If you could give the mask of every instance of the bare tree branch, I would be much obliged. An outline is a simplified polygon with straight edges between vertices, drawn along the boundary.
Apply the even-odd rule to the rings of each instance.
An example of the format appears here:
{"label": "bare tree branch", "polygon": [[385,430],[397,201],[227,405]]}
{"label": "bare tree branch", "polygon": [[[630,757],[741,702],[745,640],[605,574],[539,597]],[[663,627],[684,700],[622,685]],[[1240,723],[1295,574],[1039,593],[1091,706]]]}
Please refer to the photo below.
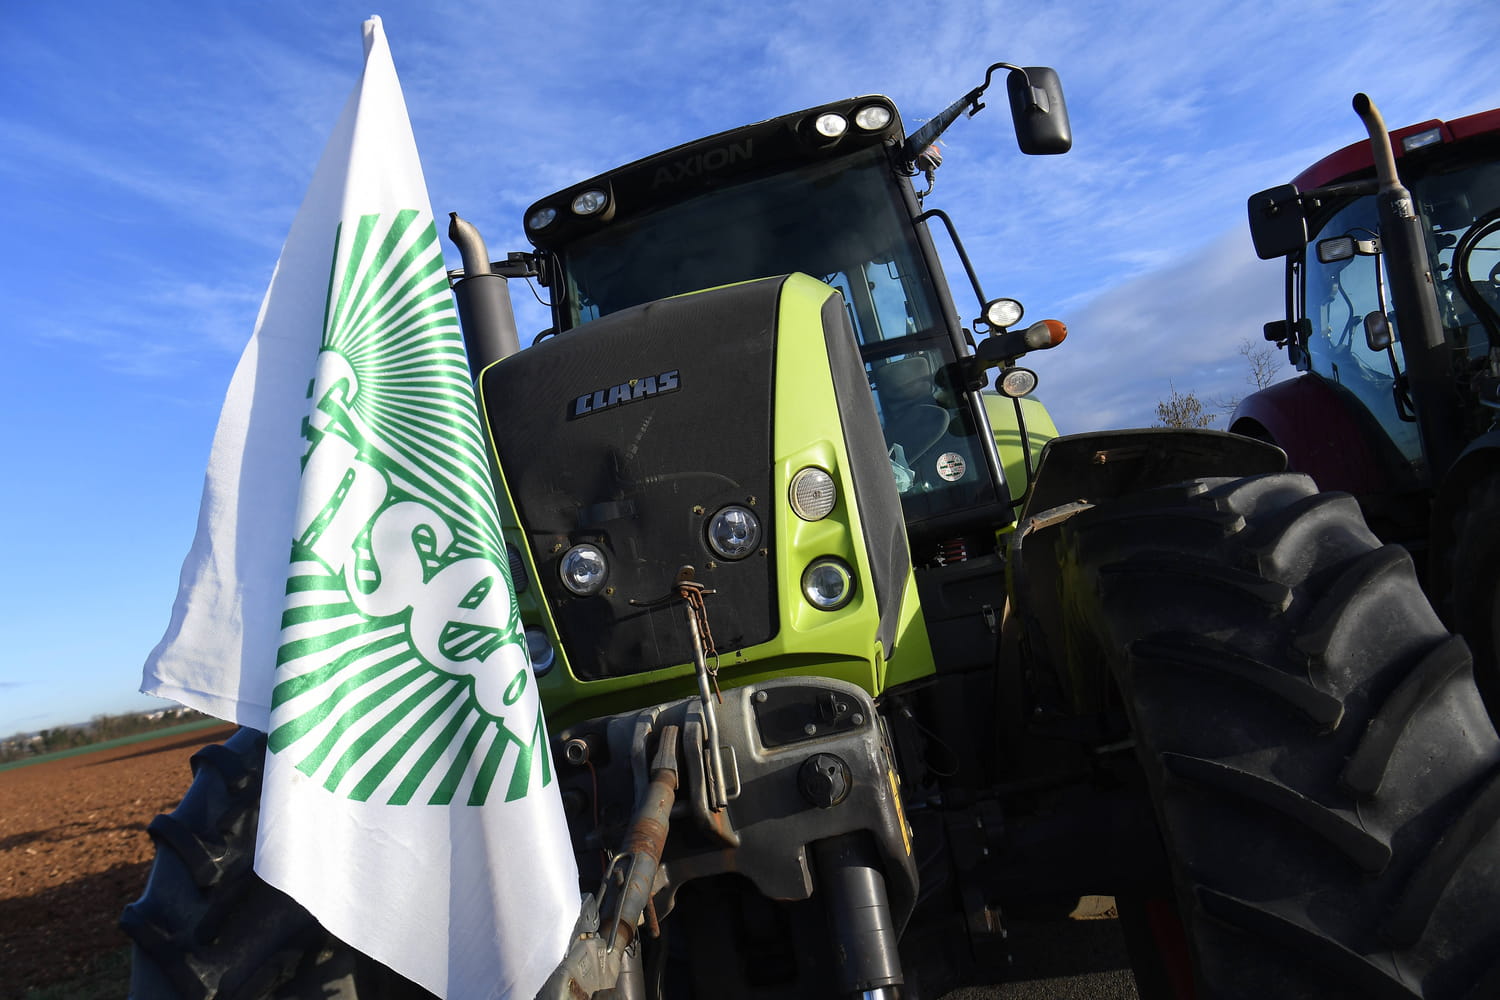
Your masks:
{"label": "bare tree branch", "polygon": [[1177,390],[1170,382],[1170,397],[1156,404],[1157,422],[1156,426],[1178,428],[1206,428],[1211,426],[1217,418],[1214,414],[1207,411],[1203,403],[1190,391],[1183,393]]}
{"label": "bare tree branch", "polygon": [[[1250,368],[1245,380],[1253,387],[1252,391],[1258,391],[1275,383],[1278,379],[1280,368],[1275,350],[1269,343],[1257,344],[1246,338],[1239,344],[1238,353],[1245,358]],[[1239,396],[1215,400],[1213,405],[1219,410],[1227,414],[1235,410],[1244,397]]]}

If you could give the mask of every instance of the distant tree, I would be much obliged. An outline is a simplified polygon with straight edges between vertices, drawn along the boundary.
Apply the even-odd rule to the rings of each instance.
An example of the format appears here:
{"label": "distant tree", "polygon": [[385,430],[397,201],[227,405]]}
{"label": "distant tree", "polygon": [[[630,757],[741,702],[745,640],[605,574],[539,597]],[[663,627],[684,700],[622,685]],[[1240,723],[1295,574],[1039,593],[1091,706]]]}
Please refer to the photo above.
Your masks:
{"label": "distant tree", "polygon": [[203,720],[210,717],[193,710],[180,707],[157,712],[116,715],[97,714],[89,723],[49,728],[30,735],[17,733],[0,741],[0,764],[54,752],[79,748],[113,739],[146,733],[187,722]]}
{"label": "distant tree", "polygon": [[1180,392],[1170,383],[1170,396],[1156,404],[1157,422],[1155,426],[1174,428],[1206,428],[1211,426],[1216,418],[1204,405],[1192,391]]}
{"label": "distant tree", "polygon": [[[1169,397],[1156,403],[1157,422],[1155,426],[1181,428],[1207,428],[1215,423],[1217,417],[1213,410],[1232,414],[1244,396],[1214,399],[1207,405],[1193,391],[1181,392],[1169,383],[1171,389]],[[1239,345],[1238,352],[1246,361],[1248,368],[1246,382],[1253,387],[1252,391],[1259,391],[1278,381],[1280,366],[1274,348],[1268,344],[1257,344],[1246,338]]]}
{"label": "distant tree", "polygon": [[[1246,338],[1239,344],[1238,353],[1245,358],[1249,368],[1245,381],[1252,386],[1252,391],[1259,391],[1277,382],[1280,368],[1275,349],[1268,343],[1257,344]],[[1216,401],[1216,407],[1223,412],[1232,413],[1238,406],[1244,396],[1236,396]]]}

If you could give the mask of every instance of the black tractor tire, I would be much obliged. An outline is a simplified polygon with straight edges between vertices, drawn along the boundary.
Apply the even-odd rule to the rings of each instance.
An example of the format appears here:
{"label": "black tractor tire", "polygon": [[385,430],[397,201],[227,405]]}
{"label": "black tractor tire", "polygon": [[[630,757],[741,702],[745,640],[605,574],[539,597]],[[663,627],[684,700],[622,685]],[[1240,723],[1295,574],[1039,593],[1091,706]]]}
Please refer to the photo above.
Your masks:
{"label": "black tractor tire", "polygon": [[134,1000],[360,1000],[432,996],[327,933],[302,906],[255,875],[252,866],[257,832],[266,742],[265,734],[243,728],[223,744],[204,746],[192,758],[193,783],[175,810],[155,818],[147,829],[156,845],[156,854],[143,897],[126,907],[119,924],[133,942],[130,996]]}
{"label": "black tractor tire", "polygon": [[1128,714],[1171,865],[1178,909],[1186,927],[1198,998],[1500,998],[1500,743],[1474,685],[1468,649],[1444,628],[1422,592],[1406,550],[1379,544],[1348,495],[1319,493],[1305,475],[1280,474],[1240,480],[1204,480],[1156,490],[1092,509],[1066,522],[1060,538],[1061,592],[1072,655],[1109,665]]}
{"label": "black tractor tire", "polygon": [[1446,561],[1447,594],[1442,596],[1445,618],[1452,629],[1465,637],[1474,658],[1476,680],[1493,719],[1500,719],[1500,471],[1492,471],[1478,479],[1465,493],[1464,501],[1453,519],[1453,542],[1449,551],[1438,555]]}

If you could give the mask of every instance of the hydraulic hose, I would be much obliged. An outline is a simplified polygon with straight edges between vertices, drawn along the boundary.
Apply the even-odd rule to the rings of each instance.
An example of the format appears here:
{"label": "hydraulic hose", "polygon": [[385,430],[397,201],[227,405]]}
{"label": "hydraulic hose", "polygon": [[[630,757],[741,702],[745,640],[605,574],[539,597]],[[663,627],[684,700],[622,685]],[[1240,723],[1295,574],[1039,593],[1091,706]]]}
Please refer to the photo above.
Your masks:
{"label": "hydraulic hose", "polygon": [[538,1000],[574,1000],[618,987],[623,972],[630,978],[638,977],[638,952],[630,953],[638,923],[648,905],[668,833],[670,815],[678,786],[677,746],[680,728],[669,725],[662,727],[648,785],[619,852],[607,872],[596,908],[593,896],[586,897],[574,940],[569,952],[538,993]]}

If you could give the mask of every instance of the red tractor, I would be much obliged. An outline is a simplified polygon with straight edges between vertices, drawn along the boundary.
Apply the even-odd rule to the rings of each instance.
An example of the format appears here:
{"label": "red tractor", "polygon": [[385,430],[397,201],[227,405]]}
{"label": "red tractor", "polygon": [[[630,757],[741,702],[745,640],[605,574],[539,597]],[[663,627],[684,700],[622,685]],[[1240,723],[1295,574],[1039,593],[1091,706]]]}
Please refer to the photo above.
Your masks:
{"label": "red tractor", "polygon": [[1449,625],[1467,638],[1475,654],[1476,672],[1492,715],[1500,714],[1500,641],[1500,317],[1500,108],[1447,122],[1434,119],[1388,133],[1374,104],[1361,93],[1353,102],[1371,137],[1324,157],[1287,184],[1253,195],[1248,204],[1251,234],[1259,257],[1286,259],[1285,318],[1265,325],[1265,337],[1284,348],[1301,375],[1255,393],[1239,403],[1230,430],[1274,443],[1286,450],[1292,468],[1311,475],[1324,490],[1348,491],[1358,498],[1368,521],[1385,541],[1405,544],[1424,565],[1427,590]]}

